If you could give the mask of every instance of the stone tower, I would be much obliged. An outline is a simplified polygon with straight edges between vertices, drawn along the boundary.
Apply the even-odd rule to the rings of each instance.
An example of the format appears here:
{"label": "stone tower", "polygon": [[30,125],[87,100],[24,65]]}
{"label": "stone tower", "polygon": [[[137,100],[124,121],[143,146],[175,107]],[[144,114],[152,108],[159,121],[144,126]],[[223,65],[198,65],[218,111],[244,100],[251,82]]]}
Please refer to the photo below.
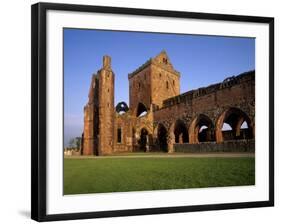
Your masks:
{"label": "stone tower", "polygon": [[103,56],[103,67],[97,72],[99,73],[93,75],[90,87],[88,98],[88,102],[84,108],[84,122],[83,145],[82,147],[83,151],[82,155],[101,155],[108,154],[112,153],[113,149],[114,123],[114,74],[111,68],[111,58],[108,56]]}
{"label": "stone tower", "polygon": [[109,154],[113,152],[114,134],[114,115],[115,111],[114,100],[114,74],[111,68],[111,58],[108,56],[103,56],[103,68],[98,72],[99,78],[99,143],[98,141],[99,154]]}
{"label": "stone tower", "polygon": [[139,107],[145,106],[148,110],[151,104],[161,107],[164,100],[168,98],[176,96],[180,94],[180,73],[174,69],[166,52],[163,51],[155,57],[150,59],[137,69],[133,72],[128,75],[129,83],[129,90],[130,108],[138,117]]}

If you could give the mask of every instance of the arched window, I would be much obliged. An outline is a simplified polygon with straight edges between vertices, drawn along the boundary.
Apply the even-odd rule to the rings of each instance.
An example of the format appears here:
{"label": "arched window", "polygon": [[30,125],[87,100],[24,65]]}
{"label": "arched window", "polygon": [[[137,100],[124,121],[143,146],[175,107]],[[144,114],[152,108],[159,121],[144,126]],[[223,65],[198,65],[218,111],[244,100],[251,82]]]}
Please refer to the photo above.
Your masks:
{"label": "arched window", "polygon": [[186,126],[182,120],[177,120],[175,124],[174,130],[175,140],[176,143],[187,143],[189,142],[188,131],[186,127]]}
{"label": "arched window", "polygon": [[123,114],[127,112],[129,109],[128,105],[124,102],[119,102],[116,107],[117,108],[115,108],[117,113],[119,114]]}
{"label": "arched window", "polygon": [[249,116],[241,110],[237,108],[231,108],[222,113],[222,114],[219,118],[217,123],[216,134],[219,142],[226,140],[243,139],[249,139],[253,138],[253,130],[251,126],[251,122]]}
{"label": "arched window", "polygon": [[166,88],[169,89],[169,84],[167,80],[166,83]]}
{"label": "arched window", "polygon": [[147,110],[146,106],[142,103],[139,103],[137,109],[136,117],[137,116],[138,117],[145,116],[146,115],[148,110]]}

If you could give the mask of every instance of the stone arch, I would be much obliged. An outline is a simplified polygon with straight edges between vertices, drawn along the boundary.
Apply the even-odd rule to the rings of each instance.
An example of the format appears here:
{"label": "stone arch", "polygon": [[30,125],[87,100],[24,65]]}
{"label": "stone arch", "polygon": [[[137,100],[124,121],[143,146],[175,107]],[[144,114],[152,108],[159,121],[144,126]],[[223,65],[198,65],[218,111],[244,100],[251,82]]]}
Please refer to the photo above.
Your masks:
{"label": "stone arch", "polygon": [[177,119],[174,125],[174,129],[175,143],[188,143],[189,141],[189,137],[187,128],[185,124],[181,119]]}
{"label": "stone arch", "polygon": [[[183,143],[187,143],[189,142],[188,135],[188,131],[185,124],[183,120],[179,119],[178,119],[172,123],[171,124],[168,131],[167,140],[168,152],[170,153],[174,152],[174,144],[177,143],[176,140],[181,142]],[[180,141],[179,135],[181,134],[182,132],[182,138],[181,136],[182,141]],[[181,132],[178,130],[182,130]],[[181,127],[182,129],[178,128]],[[176,129],[176,134],[175,132]],[[177,136],[177,140],[176,138]]]}
{"label": "stone arch", "polygon": [[147,129],[146,128],[142,128],[140,131],[140,135],[139,144],[140,150],[144,151],[145,152],[150,150],[148,150],[149,144],[149,133]]}
{"label": "stone arch", "polygon": [[167,152],[168,150],[168,132],[165,126],[161,123],[159,123],[157,129],[157,143],[159,147],[160,150],[163,151]]}
{"label": "stone arch", "polygon": [[[254,134],[253,129],[253,123],[249,117],[245,112],[238,108],[231,107],[223,112],[222,113],[218,118],[216,124],[216,138],[217,142],[222,142],[226,139],[226,135],[222,129],[225,122],[227,124],[231,127],[231,130],[227,131],[229,132],[227,139],[249,139],[253,138]],[[243,134],[241,131],[241,125],[245,122],[246,122],[248,127],[247,130],[243,131]]]}
{"label": "stone arch", "polygon": [[136,117],[144,116],[145,114],[144,115],[145,111],[147,115],[148,111],[147,107],[143,103],[139,102],[137,107],[136,110]]}
{"label": "stone arch", "polygon": [[[143,151],[148,151],[153,142],[153,133],[152,128],[150,125],[146,124],[142,124],[138,126],[137,126],[134,128],[133,129],[134,135],[135,149]],[[146,144],[144,144],[144,138],[143,136],[144,134],[148,136],[147,137]],[[144,132],[145,129],[145,134]]]}
{"label": "stone arch", "polygon": [[200,114],[194,118],[191,123],[189,129],[189,135],[190,143],[195,143],[211,141],[215,141],[214,129],[214,125],[212,121],[208,116],[203,114]]}
{"label": "stone arch", "polygon": [[135,129],[135,134],[136,132],[139,137],[140,134],[142,129],[146,129],[148,131],[149,135],[152,135],[153,133],[153,128],[150,124],[144,123],[140,123],[142,124],[137,125]]}

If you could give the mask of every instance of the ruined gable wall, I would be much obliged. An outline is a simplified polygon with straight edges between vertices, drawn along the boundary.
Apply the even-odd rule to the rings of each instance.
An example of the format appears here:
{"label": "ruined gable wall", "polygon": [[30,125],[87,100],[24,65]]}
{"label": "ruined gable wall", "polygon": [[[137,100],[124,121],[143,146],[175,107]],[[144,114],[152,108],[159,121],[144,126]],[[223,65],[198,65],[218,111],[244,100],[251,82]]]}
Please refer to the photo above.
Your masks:
{"label": "ruined gable wall", "polygon": [[84,108],[84,120],[83,141],[83,145],[82,147],[83,151],[83,155],[92,155],[97,149],[97,140],[98,120],[99,120],[98,113],[98,94],[99,90],[98,83],[98,77],[97,75],[93,75],[89,90],[88,101]]}
{"label": "ruined gable wall", "polygon": [[[114,128],[114,152],[125,152],[138,151],[137,147],[133,147],[138,145],[137,144],[138,139],[139,141],[141,129],[144,128],[148,131],[149,134],[152,138],[153,128],[153,114],[150,110],[145,116],[140,117],[136,117],[132,112],[130,109],[129,111],[123,114],[121,114],[115,113]],[[121,130],[122,137],[121,142],[118,142],[118,131],[119,127]]]}

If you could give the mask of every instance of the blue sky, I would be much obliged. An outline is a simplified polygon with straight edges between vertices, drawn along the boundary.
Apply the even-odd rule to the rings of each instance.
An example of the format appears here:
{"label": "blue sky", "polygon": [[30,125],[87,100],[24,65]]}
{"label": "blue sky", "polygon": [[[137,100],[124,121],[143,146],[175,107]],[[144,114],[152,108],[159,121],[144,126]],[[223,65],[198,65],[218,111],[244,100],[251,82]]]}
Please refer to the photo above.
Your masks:
{"label": "blue sky", "polygon": [[112,59],[112,68],[115,74],[115,106],[119,101],[124,101],[128,103],[129,93],[128,73],[132,72],[141,65],[148,59],[155,56],[165,49],[175,69],[181,73],[181,93],[197,88],[220,82],[227,77],[239,74],[243,72],[255,69],[255,40],[252,38],[246,38],[211,36],[168,34],[133,32],[125,32],[77,29],[64,29],[64,144],[67,145],[71,137],[81,136],[83,129],[83,108],[88,99],[88,93],[92,74],[101,68],[103,55],[110,55]]}

